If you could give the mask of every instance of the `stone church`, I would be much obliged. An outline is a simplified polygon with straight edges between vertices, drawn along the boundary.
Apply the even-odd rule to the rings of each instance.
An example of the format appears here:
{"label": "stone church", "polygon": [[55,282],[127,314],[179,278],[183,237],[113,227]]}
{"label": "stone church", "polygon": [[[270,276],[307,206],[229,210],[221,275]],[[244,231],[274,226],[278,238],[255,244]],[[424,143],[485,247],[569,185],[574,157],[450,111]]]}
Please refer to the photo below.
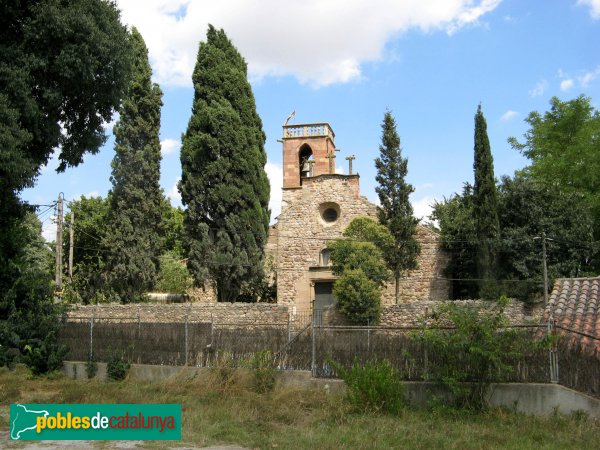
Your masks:
{"label": "stone church", "polygon": [[[273,259],[277,278],[277,302],[290,307],[295,311],[310,311],[314,309],[322,309],[334,303],[332,287],[336,277],[331,273],[327,242],[340,237],[347,226],[355,217],[370,217],[377,221],[377,207],[360,194],[359,173],[351,173],[352,157],[348,158],[350,170],[347,175],[335,174],[335,159],[339,154],[335,147],[335,134],[327,122],[301,125],[283,125],[283,195],[282,210],[275,225],[271,227],[267,251]],[[447,259],[440,246],[439,236],[433,231],[419,224],[416,236],[421,244],[421,254],[418,260],[418,269],[410,272],[400,282],[401,302],[411,302],[423,300],[443,300],[448,298],[449,283],[443,279],[443,272]],[[382,297],[383,306],[395,304],[395,286],[392,281],[384,289]]]}

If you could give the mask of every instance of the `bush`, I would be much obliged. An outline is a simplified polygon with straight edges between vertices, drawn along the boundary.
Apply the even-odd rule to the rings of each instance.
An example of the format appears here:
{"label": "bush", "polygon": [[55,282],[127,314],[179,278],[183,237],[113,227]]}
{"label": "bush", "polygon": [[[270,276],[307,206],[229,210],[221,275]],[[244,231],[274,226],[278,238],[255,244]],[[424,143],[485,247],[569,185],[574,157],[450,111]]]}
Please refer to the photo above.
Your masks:
{"label": "bush", "polygon": [[[501,297],[499,301],[491,303],[491,307],[458,305],[453,303],[444,304],[426,318],[432,321],[413,337],[424,344],[429,356],[429,362],[427,378],[448,388],[453,393],[455,406],[478,410],[486,409],[487,405],[486,394],[491,383],[506,381],[512,369],[511,360],[521,356],[529,344],[513,329],[504,328],[508,323],[503,311],[508,301],[507,297]],[[455,327],[448,331],[448,325]]]}
{"label": "bush", "polygon": [[119,381],[125,379],[130,368],[130,364],[124,360],[123,354],[119,354],[113,353],[109,358],[107,364],[107,374],[108,378],[114,380]]}
{"label": "bush", "polygon": [[337,302],[337,307],[340,312],[347,317],[352,324],[361,325],[375,324],[379,322],[381,311],[381,294],[379,288],[376,283],[367,277],[361,269],[344,272],[335,283],[333,289],[333,293]]}
{"label": "bush", "polygon": [[92,355],[90,353],[86,362],[86,370],[87,378],[90,379],[95,377],[97,373],[98,369],[98,367],[97,363]]}
{"label": "bush", "polygon": [[159,292],[174,293],[184,293],[192,287],[192,279],[185,263],[179,260],[179,256],[174,252],[167,252],[160,257],[160,270],[158,274],[156,288]]}
{"label": "bush", "polygon": [[398,372],[393,368],[388,360],[372,360],[363,365],[355,360],[350,370],[342,369],[337,365],[336,369],[346,383],[348,400],[356,409],[362,412],[382,412],[390,414],[399,414],[404,404],[404,386],[401,381]]}
{"label": "bush", "polygon": [[274,366],[272,353],[269,351],[262,351],[255,354],[250,361],[250,368],[252,369],[254,376],[254,389],[259,393],[264,393],[272,391],[275,385],[276,379],[276,370]]}

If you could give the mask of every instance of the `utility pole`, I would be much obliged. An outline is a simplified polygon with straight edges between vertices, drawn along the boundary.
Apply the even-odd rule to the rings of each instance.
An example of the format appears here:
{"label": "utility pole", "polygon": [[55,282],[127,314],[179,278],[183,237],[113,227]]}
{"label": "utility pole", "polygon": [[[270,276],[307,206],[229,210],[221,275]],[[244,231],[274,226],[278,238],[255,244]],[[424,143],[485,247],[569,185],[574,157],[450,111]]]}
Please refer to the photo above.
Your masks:
{"label": "utility pole", "polygon": [[543,261],[544,295],[544,306],[546,306],[548,302],[548,284],[547,267],[547,263],[546,240],[546,236],[545,232],[542,232],[542,239],[543,257]]}
{"label": "utility pole", "polygon": [[63,195],[61,192],[58,197],[57,206],[57,216],[56,247],[55,252],[56,258],[55,275],[56,291],[62,291],[62,251],[63,229]]}
{"label": "utility pole", "polygon": [[74,216],[74,212],[75,211],[71,210],[69,236],[70,241],[69,242],[69,259],[68,266],[69,282],[72,283],[73,271],[74,244],[74,224],[75,220]]}

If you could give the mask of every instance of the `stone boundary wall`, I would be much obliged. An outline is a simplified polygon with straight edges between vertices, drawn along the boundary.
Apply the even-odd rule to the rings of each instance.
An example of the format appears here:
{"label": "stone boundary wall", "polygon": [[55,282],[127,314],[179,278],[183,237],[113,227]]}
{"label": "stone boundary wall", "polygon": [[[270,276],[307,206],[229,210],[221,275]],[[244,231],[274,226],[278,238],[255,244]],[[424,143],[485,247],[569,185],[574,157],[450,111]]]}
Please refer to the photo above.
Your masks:
{"label": "stone boundary wall", "polygon": [[[67,315],[69,321],[93,318],[117,322],[185,322],[186,318],[191,322],[211,322],[217,325],[245,325],[249,326],[272,325],[287,325],[290,317],[288,306],[279,304],[255,303],[213,303],[209,304],[195,303],[163,304],[123,304],[110,303],[95,305],[75,305],[70,308]],[[420,318],[442,305],[444,301],[421,301],[384,307],[379,326],[396,327],[416,327],[420,325]],[[511,324],[540,323],[543,307],[528,309],[522,302],[512,301],[505,307],[505,312]],[[323,314],[323,324],[328,325],[351,325],[335,308],[327,308]],[[454,304],[480,306],[490,303],[480,300],[455,300]]]}
{"label": "stone boundary wall", "polygon": [[[431,312],[446,302],[442,301],[417,301],[419,302],[406,303],[384,307],[382,313],[380,326],[416,327],[420,325],[419,321],[421,317]],[[519,301],[513,300],[505,307],[505,314],[511,324],[528,324],[526,323],[539,324],[542,316],[543,306],[537,306],[533,308],[527,308],[525,304]],[[476,307],[488,305],[492,303],[481,300],[453,300],[452,303],[460,305],[472,306]]]}
{"label": "stone boundary wall", "polygon": [[170,304],[124,304],[109,303],[96,305],[76,305],[70,308],[67,314],[67,321],[93,318],[119,322],[185,322],[186,318],[191,322],[211,322],[216,325],[237,324],[252,326],[267,324],[287,325],[289,316],[287,306],[274,304],[260,303],[212,303],[208,304],[196,303]]}

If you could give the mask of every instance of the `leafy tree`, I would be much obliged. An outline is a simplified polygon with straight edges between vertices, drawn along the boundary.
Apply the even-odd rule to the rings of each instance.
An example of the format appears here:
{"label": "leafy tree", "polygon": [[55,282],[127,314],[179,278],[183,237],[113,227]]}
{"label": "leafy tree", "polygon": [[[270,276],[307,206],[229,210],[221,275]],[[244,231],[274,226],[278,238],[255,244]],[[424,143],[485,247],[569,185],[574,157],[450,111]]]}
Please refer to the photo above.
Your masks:
{"label": "leafy tree", "polygon": [[336,299],[338,310],[347,317],[353,323],[361,325],[378,322],[381,311],[381,294],[380,290],[384,283],[389,280],[389,272],[384,261],[382,248],[386,248],[393,243],[393,238],[386,228],[367,218],[357,218],[352,221],[344,232],[345,239],[338,239],[327,244],[331,252],[332,272],[339,277],[334,284],[333,293]]}
{"label": "leafy tree", "polygon": [[600,236],[600,138],[600,112],[593,108],[590,98],[582,95],[572,100],[562,101],[554,96],[550,101],[551,109],[542,115],[537,112],[531,112],[525,120],[531,126],[524,136],[525,140],[522,144],[513,137],[509,138],[509,143],[531,161],[531,165],[523,170],[534,179],[549,186],[555,186],[566,192],[575,192],[581,194],[592,210],[595,221],[595,236],[597,240]]}
{"label": "leafy tree", "polygon": [[264,168],[267,159],[264,148],[265,136],[248,79],[245,61],[222,30],[217,30],[211,25],[208,30],[206,42],[200,44],[197,61],[193,76],[195,93],[191,117],[183,139],[181,153],[182,179],[179,185],[183,204],[188,206],[184,218],[188,265],[197,285],[214,279],[219,301],[235,301],[246,284],[262,278],[264,248],[267,238],[269,218],[269,184]]}
{"label": "leafy tree", "polygon": [[480,104],[475,116],[474,157],[474,175],[475,181],[473,191],[473,208],[476,231],[478,242],[478,253],[477,257],[478,275],[483,281],[480,295],[486,297],[495,275],[496,265],[496,251],[494,247],[494,241],[498,238],[500,229],[498,216],[497,197],[492,157],[489,140],[487,134],[487,125]]}
{"label": "leafy tree", "polygon": [[479,294],[479,285],[473,280],[478,278],[477,261],[478,242],[474,217],[473,188],[468,182],[464,184],[462,195],[456,194],[447,199],[434,203],[432,217],[439,225],[441,241],[445,249],[450,255],[450,259],[445,269],[446,276],[452,280],[452,298],[465,298],[470,299],[477,298]]}
{"label": "leafy tree", "polygon": [[160,270],[157,279],[156,288],[159,292],[174,293],[179,293],[183,294],[192,287],[192,278],[184,262],[179,259],[179,255],[174,251],[168,251],[160,256]]}
{"label": "leafy tree", "polygon": [[[109,200],[99,196],[87,198],[83,196],[69,203],[70,212],[65,215],[65,224],[70,224],[71,213],[75,214],[73,265],[73,281],[67,289],[67,299],[71,302],[94,303],[101,302],[107,299],[105,278],[106,256],[106,250],[103,245],[107,228],[107,217],[109,206]],[[65,239],[63,254],[68,254],[68,240]]]}
{"label": "leafy tree", "polygon": [[382,143],[380,147],[380,157],[375,160],[377,171],[376,181],[380,184],[375,188],[381,204],[379,211],[379,222],[388,228],[394,239],[393,245],[387,246],[384,250],[384,254],[387,265],[394,275],[396,288],[395,297],[398,304],[400,294],[399,289],[402,272],[417,268],[417,257],[420,253],[420,246],[415,236],[418,221],[413,215],[413,210],[408,197],[415,189],[406,182],[408,160],[401,155],[400,138],[397,132],[395,121],[390,111],[386,111],[382,125]]}
{"label": "leafy tree", "polygon": [[[533,300],[541,294],[543,283],[542,276],[541,241],[542,231],[548,236],[547,247],[548,272],[551,286],[553,278],[581,276],[590,270],[590,258],[593,252],[592,217],[586,203],[577,194],[565,192],[556,187],[540,183],[527,176],[516,175],[512,178],[504,176],[497,190],[499,221],[502,232],[496,241],[498,260],[495,274],[505,294],[524,300]],[[438,221],[443,244],[452,256],[445,275],[453,279],[453,298],[476,298],[479,286],[472,280],[478,277],[477,265],[478,237],[475,229],[472,187],[466,184],[462,194],[435,204],[432,217]]]}
{"label": "leafy tree", "polygon": [[57,343],[56,336],[59,325],[58,317],[62,313],[62,309],[54,303],[52,298],[53,260],[52,253],[41,234],[41,224],[34,213],[27,213],[13,236],[20,251],[17,256],[11,261],[18,276],[7,293],[0,300],[0,310],[4,319],[0,322],[0,365],[9,365],[21,361],[29,365],[36,374],[58,368],[65,353],[65,348]]}
{"label": "leafy tree", "polygon": [[162,93],[158,85],[152,83],[151,78],[152,73],[144,40],[134,27],[131,33],[133,52],[133,71],[126,95],[120,109],[120,117],[114,129],[116,140],[115,149],[116,153],[112,165],[110,206],[107,217],[108,230],[105,235],[106,257],[106,273],[109,286],[124,303],[138,299],[155,284],[162,247],[160,236],[162,193],[159,183],[161,154],[159,134],[160,124],[160,113]]}
{"label": "leafy tree", "polygon": [[165,198],[162,202],[161,207],[161,216],[162,220],[160,228],[163,234],[163,241],[164,251],[171,252],[180,259],[183,259],[184,255],[183,245],[184,233],[184,212],[182,208],[171,206],[169,199]]}
{"label": "leafy tree", "polygon": [[0,8],[0,146],[0,274],[0,295],[6,294],[16,276],[10,262],[20,252],[14,245],[13,234],[25,210],[18,199],[18,193],[27,187],[31,187],[42,166],[47,163],[53,152],[58,148],[59,170],[78,165],[86,152],[96,153],[105,139],[103,124],[110,119],[123,94],[129,71],[129,48],[126,29],[119,21],[119,12],[113,3],[100,0],[76,0],[68,2],[51,0],[34,0],[25,2],[3,2]]}
{"label": "leafy tree", "polygon": [[504,288],[505,293],[524,300],[534,300],[543,290],[543,274],[541,256],[542,247],[541,236],[545,231],[547,238],[547,259],[549,283],[551,288],[553,278],[581,276],[590,270],[591,257],[593,253],[593,220],[588,206],[581,196],[571,192],[566,192],[555,186],[543,184],[523,175],[517,175],[513,178],[503,177],[498,190],[499,210],[502,232],[498,247],[499,265],[499,278],[505,280],[521,280],[517,282],[507,282]]}

